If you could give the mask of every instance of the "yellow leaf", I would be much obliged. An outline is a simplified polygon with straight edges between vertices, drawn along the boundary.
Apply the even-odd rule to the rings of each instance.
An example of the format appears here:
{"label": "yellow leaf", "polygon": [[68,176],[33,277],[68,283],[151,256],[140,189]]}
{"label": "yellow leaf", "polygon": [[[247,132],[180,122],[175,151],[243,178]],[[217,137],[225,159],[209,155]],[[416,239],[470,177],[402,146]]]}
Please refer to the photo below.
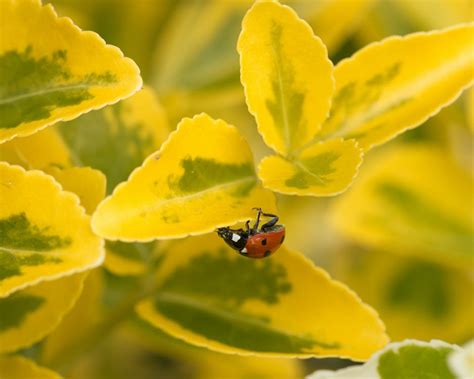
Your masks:
{"label": "yellow leaf", "polygon": [[42,362],[49,363],[53,360],[61,357],[61,353],[65,351],[84,337],[85,332],[99,320],[100,315],[103,287],[102,277],[100,269],[89,271],[84,283],[84,287],[72,310],[64,316],[61,322],[47,338],[44,342],[42,348]]}
{"label": "yellow leaf", "polygon": [[352,247],[333,255],[334,275],[356,291],[364,301],[376,308],[387,327],[387,332],[394,341],[412,338],[428,341],[434,338],[454,343],[461,343],[474,334],[474,308],[472,304],[472,295],[474,284],[471,272],[448,267],[444,265],[394,253],[381,249],[361,251]]}
{"label": "yellow leaf", "polygon": [[468,91],[467,94],[466,99],[467,117],[468,125],[472,133],[474,133],[474,88],[471,87]]}
{"label": "yellow leaf", "polygon": [[322,127],[321,138],[345,137],[357,139],[361,147],[365,150],[385,142],[406,130],[418,126],[441,109],[454,101],[466,87],[472,84],[474,77],[473,73],[474,55],[472,51],[472,41],[474,37],[474,23],[428,33],[417,33],[402,37],[395,36],[367,46],[348,59],[342,61],[335,67],[336,91],[330,117]]}
{"label": "yellow leaf", "polygon": [[155,294],[137,306],[138,314],[153,325],[189,343],[222,352],[246,355],[293,357],[329,356],[348,357],[355,360],[364,360],[387,343],[384,327],[374,310],[363,304],[355,294],[339,282],[333,281],[325,271],[316,267],[302,255],[282,247],[270,259],[256,260],[243,258],[228,247],[215,235],[189,238],[171,243],[168,252],[163,254],[156,276],[159,286]]}
{"label": "yellow leaf", "polygon": [[0,13],[2,17],[0,33],[3,37],[0,43],[0,71],[5,74],[0,75],[0,143],[18,136],[27,136],[60,120],[70,120],[92,109],[97,109],[129,96],[139,89],[142,84],[138,67],[117,48],[106,44],[95,32],[83,32],[68,18],[58,18],[51,5],[42,6],[40,0],[5,0],[0,3]]}
{"label": "yellow leaf", "polygon": [[246,142],[239,134],[236,128],[227,124],[221,120],[213,120],[204,113],[191,119],[186,118],[180,123],[176,132],[172,133],[160,150],[147,158],[144,163],[131,174],[128,181],[118,186],[113,193],[101,203],[92,218],[92,226],[96,233],[108,239],[126,241],[130,242],[183,237],[192,234],[201,234],[211,232],[218,227],[231,225],[251,218],[254,214],[253,207],[260,207],[271,212],[274,208],[274,197],[270,192],[262,189],[258,183],[255,174],[251,152]]}
{"label": "yellow leaf", "polygon": [[474,224],[472,216],[472,199],[473,177],[461,167],[441,149],[427,145],[416,145],[396,148],[377,156],[366,169],[351,190],[336,203],[333,219],[335,225],[349,238],[361,244],[375,248],[390,249],[398,253],[416,255],[429,259],[462,267],[471,264],[474,254],[472,243],[474,236]]}
{"label": "yellow leaf", "polygon": [[128,99],[107,107],[99,111],[89,113],[57,127],[65,142],[70,149],[78,164],[92,167],[101,171],[107,176],[107,187],[108,193],[112,192],[116,185],[127,178],[134,168],[141,164],[146,157],[158,149],[161,144],[168,136],[170,131],[165,113],[152,89],[147,86]]}
{"label": "yellow leaf", "polygon": [[325,142],[316,143],[311,145],[302,151],[297,159],[290,161],[278,156],[265,157],[260,163],[258,174],[266,188],[285,194],[321,196],[331,196],[344,192],[352,182],[357,173],[359,166],[362,162],[362,153],[355,141],[338,139]]}
{"label": "yellow leaf", "polygon": [[48,369],[38,366],[33,362],[21,356],[5,356],[0,358],[0,371],[2,375],[2,379],[61,379],[62,377],[58,374]]}
{"label": "yellow leaf", "polygon": [[72,307],[78,298],[83,288],[83,283],[86,273],[80,273],[56,280],[41,283],[16,292],[8,297],[0,299],[0,353],[10,352],[27,347],[37,342],[54,330],[64,316]]}
{"label": "yellow leaf", "polygon": [[104,265],[106,269],[116,275],[123,275],[127,276],[144,274],[147,269],[147,265],[145,263],[148,257],[152,257],[155,247],[155,242],[143,243],[126,243],[118,241],[106,241],[106,257]]}
{"label": "yellow leaf", "polygon": [[241,80],[245,88],[246,98],[250,112],[256,117],[259,130],[267,144],[279,153],[285,155],[291,155],[294,150],[303,146],[312,140],[329,112],[331,97],[334,91],[333,66],[327,55],[326,48],[319,38],[315,37],[310,27],[290,8],[271,1],[262,1],[256,3],[245,16],[242,31],[238,43],[238,49],[241,59]]}
{"label": "yellow leaf", "polygon": [[60,169],[56,167],[51,167],[44,171],[53,176],[60,183],[64,190],[75,193],[80,198],[80,203],[85,209],[88,214],[92,214],[96,207],[105,196],[106,186],[106,179],[103,173],[97,170],[92,169],[88,167],[73,167],[64,169]]}
{"label": "yellow leaf", "polygon": [[0,297],[4,297],[15,291],[45,280],[51,280],[95,267],[101,264],[104,258],[103,241],[92,233],[90,226],[90,219],[84,212],[76,195],[62,190],[52,177],[39,171],[26,171],[18,166],[12,166],[0,161],[0,236]]}
{"label": "yellow leaf", "polygon": [[71,165],[71,157],[68,149],[60,135],[54,128],[47,128],[30,136],[22,138],[16,138],[0,145],[0,161],[6,161],[11,164],[20,165],[26,169],[44,169],[50,166],[67,167]]}

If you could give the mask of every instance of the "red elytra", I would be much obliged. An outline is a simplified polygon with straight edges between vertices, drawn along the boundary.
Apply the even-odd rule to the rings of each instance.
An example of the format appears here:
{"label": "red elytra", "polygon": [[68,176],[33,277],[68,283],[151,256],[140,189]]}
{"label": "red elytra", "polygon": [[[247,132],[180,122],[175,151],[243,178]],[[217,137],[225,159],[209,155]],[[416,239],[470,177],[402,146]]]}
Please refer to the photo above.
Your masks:
{"label": "red elytra", "polygon": [[245,247],[246,251],[246,255],[251,258],[262,258],[267,257],[274,253],[280,247],[284,240],[285,236],[285,227],[282,225],[276,225],[272,229],[249,236]]}

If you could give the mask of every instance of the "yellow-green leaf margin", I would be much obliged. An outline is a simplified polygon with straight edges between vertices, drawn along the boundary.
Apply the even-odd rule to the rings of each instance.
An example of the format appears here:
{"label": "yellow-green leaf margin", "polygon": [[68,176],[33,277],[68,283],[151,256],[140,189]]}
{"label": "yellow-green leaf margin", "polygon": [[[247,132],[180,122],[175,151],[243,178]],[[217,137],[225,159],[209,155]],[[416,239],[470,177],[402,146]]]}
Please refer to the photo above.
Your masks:
{"label": "yellow-green leaf margin", "polygon": [[357,360],[364,360],[388,342],[384,326],[373,309],[361,302],[357,295],[341,283],[332,280],[326,272],[314,266],[307,258],[282,246],[270,259],[258,260],[243,258],[228,247],[215,235],[207,235],[171,242],[162,256],[155,278],[158,283],[158,288],[153,296],[139,304],[137,308],[139,315],[156,327],[176,337],[196,345],[227,353],[276,357],[345,357]]}
{"label": "yellow-green leaf margin", "polygon": [[287,194],[322,196],[331,196],[342,192],[349,186],[356,174],[362,159],[362,154],[355,140],[336,139],[332,141],[312,143],[319,132],[322,124],[329,114],[334,87],[333,66],[327,55],[327,48],[320,39],[314,35],[309,25],[297,16],[293,10],[274,1],[258,1],[248,12],[244,19],[238,46],[241,68],[241,81],[244,87],[247,104],[250,112],[255,116],[259,130],[265,142],[281,155],[267,157],[259,165],[259,175],[265,187],[275,191]]}
{"label": "yellow-green leaf margin", "polygon": [[97,234],[107,239],[131,242],[175,238],[212,232],[218,227],[226,226],[250,219],[254,216],[253,207],[260,207],[268,211],[275,210],[274,195],[261,187],[255,174],[252,154],[247,143],[234,127],[221,120],[215,120],[204,113],[191,118],[184,118],[159,151],[149,156],[142,165],[131,174],[127,182],[121,184],[98,207],[92,218],[92,227]]}
{"label": "yellow-green leaf margin", "polygon": [[131,95],[141,87],[142,83],[138,68],[132,60],[123,57],[122,52],[116,47],[107,44],[95,32],[83,32],[68,18],[59,18],[50,4],[42,6],[40,0],[1,0],[0,5],[1,22],[0,27],[0,117],[0,143],[18,136],[26,136],[61,120],[70,120],[93,109],[97,109],[116,102]]}
{"label": "yellow-green leaf margin", "polygon": [[103,241],[92,233],[89,217],[79,203],[79,199],[75,194],[63,191],[60,185],[50,176],[36,170],[26,171],[19,166],[12,166],[4,162],[0,162],[0,198],[2,204],[0,208],[0,297],[8,296],[12,292],[45,280],[51,280],[98,266],[103,262],[104,256]]}

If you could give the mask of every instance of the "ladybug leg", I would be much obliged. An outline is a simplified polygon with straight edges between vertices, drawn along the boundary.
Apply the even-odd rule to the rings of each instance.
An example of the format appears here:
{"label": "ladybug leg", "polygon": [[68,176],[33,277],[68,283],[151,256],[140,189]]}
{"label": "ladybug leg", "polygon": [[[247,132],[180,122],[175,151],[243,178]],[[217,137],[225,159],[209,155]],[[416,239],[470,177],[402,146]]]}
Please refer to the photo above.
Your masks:
{"label": "ladybug leg", "polygon": [[271,214],[261,213],[266,217],[272,217],[272,219],[263,225],[262,226],[262,230],[266,231],[265,230],[272,227],[278,222],[279,218],[278,216]]}
{"label": "ladybug leg", "polygon": [[250,234],[251,229],[250,226],[250,220],[248,220],[245,224],[247,233],[248,233],[249,236]]}
{"label": "ladybug leg", "polygon": [[253,209],[258,211],[256,221],[252,230],[255,234],[258,230],[259,222],[260,222],[260,218],[262,214],[262,212],[261,208],[253,208]]}

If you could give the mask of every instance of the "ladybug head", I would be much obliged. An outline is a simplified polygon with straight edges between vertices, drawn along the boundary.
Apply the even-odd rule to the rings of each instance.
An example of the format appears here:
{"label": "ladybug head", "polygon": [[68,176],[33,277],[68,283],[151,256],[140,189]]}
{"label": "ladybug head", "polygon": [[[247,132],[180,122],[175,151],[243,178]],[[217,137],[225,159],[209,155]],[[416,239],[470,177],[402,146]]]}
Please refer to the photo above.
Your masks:
{"label": "ladybug head", "polygon": [[217,228],[217,234],[231,247],[236,250],[240,250],[245,247],[246,242],[248,237],[247,233],[241,229],[234,230],[227,227]]}
{"label": "ladybug head", "polygon": [[225,227],[221,227],[223,228],[218,228],[217,231],[218,235],[225,240],[231,240],[232,238],[232,232],[229,228]]}

